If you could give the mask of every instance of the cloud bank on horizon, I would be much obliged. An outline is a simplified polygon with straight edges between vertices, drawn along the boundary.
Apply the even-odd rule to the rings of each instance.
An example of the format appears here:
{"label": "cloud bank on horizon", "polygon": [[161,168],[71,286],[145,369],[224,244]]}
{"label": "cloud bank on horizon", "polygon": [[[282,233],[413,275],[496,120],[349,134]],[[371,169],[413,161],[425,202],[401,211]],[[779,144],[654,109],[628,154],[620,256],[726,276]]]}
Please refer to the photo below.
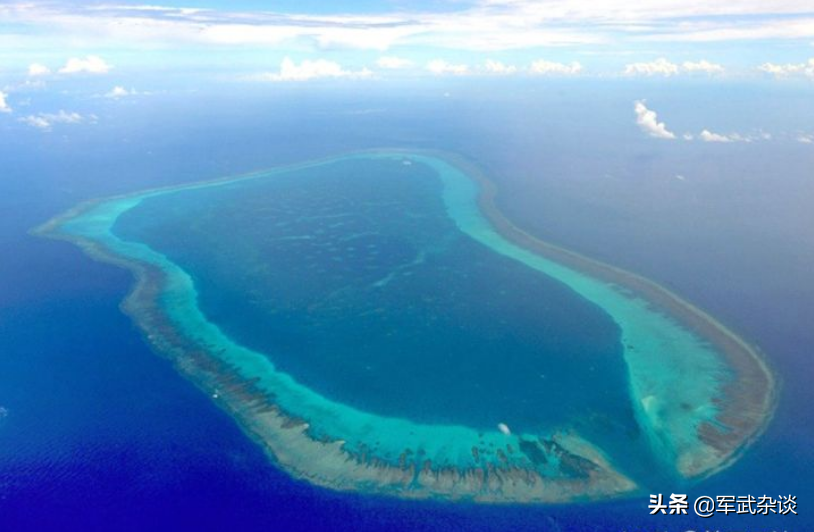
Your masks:
{"label": "cloud bank on horizon", "polygon": [[[814,10],[797,0],[735,0],[721,4],[697,0],[654,0],[643,5],[632,5],[626,0],[491,0],[421,1],[396,8],[391,4],[360,0],[326,3],[317,11],[305,11],[295,0],[282,0],[266,10],[240,8],[241,2],[207,0],[205,6],[196,6],[197,0],[117,1],[13,0],[0,4],[0,58],[0,115],[46,132],[58,125],[95,123],[93,116],[52,108],[17,117],[23,99],[16,94],[76,80],[77,84],[114,77],[100,94],[98,87],[93,94],[114,101],[141,97],[152,92],[136,91],[116,76],[122,71],[138,77],[137,86],[154,73],[163,79],[184,79],[190,71],[217,80],[296,84],[324,80],[365,80],[390,77],[470,77],[633,79],[668,81],[683,77],[712,83],[722,79],[768,79],[780,82],[795,80],[814,84]],[[653,139],[721,143],[767,140],[766,134],[719,133],[703,127],[698,133],[675,133],[642,99],[634,102],[635,124]],[[799,143],[814,143],[813,136],[804,131],[795,138]]]}
{"label": "cloud bank on horizon", "polygon": [[[733,69],[777,77],[814,77],[814,9],[796,0],[738,0],[714,3],[703,0],[659,0],[633,5],[625,0],[462,0],[455,2],[419,2],[416,7],[391,8],[362,0],[327,3],[318,12],[302,10],[295,1],[272,4],[277,10],[240,10],[240,3],[207,1],[204,8],[196,6],[196,0],[183,1],[184,7],[175,7],[175,0],[144,2],[123,0],[118,2],[12,1],[0,5],[0,38],[7,62],[18,57],[22,69],[31,63],[26,57],[54,55],[54,50],[74,52],[75,57],[61,67],[39,59],[28,68],[32,76],[60,73],[105,73],[110,67],[96,50],[104,49],[117,65],[135,51],[147,57],[171,50],[188,63],[214,61],[198,52],[205,50],[225,50],[254,57],[263,54],[300,61],[329,61],[339,64],[339,70],[316,67],[330,77],[361,77],[341,74],[375,68],[381,71],[411,71],[417,74],[532,74],[565,75],[584,74],[637,76],[722,75]],[[314,79],[309,73],[295,74],[288,67],[289,73],[279,72],[280,78]],[[749,65],[746,57],[757,50],[762,61]],[[680,57],[667,57],[668,53],[680,48]]]}

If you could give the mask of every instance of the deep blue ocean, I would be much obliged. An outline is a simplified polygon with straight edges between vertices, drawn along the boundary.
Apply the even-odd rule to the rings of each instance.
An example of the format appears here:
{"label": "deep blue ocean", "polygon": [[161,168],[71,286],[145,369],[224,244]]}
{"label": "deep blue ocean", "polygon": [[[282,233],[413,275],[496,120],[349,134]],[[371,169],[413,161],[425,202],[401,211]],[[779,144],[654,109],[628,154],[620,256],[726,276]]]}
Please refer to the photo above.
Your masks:
{"label": "deep blue ocean", "polygon": [[[686,83],[668,88],[645,82],[603,84],[602,90],[561,82],[520,87],[450,81],[406,88],[383,82],[362,89],[349,85],[251,90],[240,87],[180,94],[170,91],[119,102],[60,95],[51,104],[97,114],[96,124],[64,125],[47,134],[8,120],[0,124],[0,408],[0,531],[239,530],[243,531],[400,530],[736,531],[813,530],[814,425],[811,353],[814,342],[814,147],[784,140],[782,132],[807,127],[814,112],[809,90],[723,84],[714,90]],[[352,150],[378,147],[437,148],[458,152],[482,166],[501,186],[500,205],[512,220],[538,236],[651,277],[713,313],[764,351],[782,383],[778,412],[766,433],[732,468],[687,489],[691,499],[699,495],[795,495],[799,516],[650,517],[646,498],[597,504],[561,506],[493,506],[405,501],[327,491],[295,480],[280,472],[216,405],[175,372],[168,361],[152,353],[117,306],[132,284],[128,272],[87,259],[74,245],[29,236],[28,230],[83,200],[157,186],[207,179]],[[775,140],[750,144],[664,143],[645,138],[633,123],[632,101],[646,96],[680,131],[707,128],[771,131]]]}

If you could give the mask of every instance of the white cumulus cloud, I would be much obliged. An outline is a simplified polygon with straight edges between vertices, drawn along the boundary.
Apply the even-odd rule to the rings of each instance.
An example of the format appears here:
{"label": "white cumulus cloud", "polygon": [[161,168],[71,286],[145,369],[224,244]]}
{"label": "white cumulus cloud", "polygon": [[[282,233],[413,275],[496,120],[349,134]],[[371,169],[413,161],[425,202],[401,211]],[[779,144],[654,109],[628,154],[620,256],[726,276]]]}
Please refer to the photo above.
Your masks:
{"label": "white cumulus cloud", "polygon": [[104,95],[105,97],[115,99],[136,95],[137,91],[131,88],[129,90],[122,86],[116,86]]}
{"label": "white cumulus cloud", "polygon": [[[720,143],[739,142],[752,142],[757,137],[751,136],[744,136],[738,133],[722,134],[712,132],[705,128],[697,137],[706,142],[716,142]],[[771,137],[764,134],[759,138],[763,140],[770,140]]]}
{"label": "white cumulus cloud", "polygon": [[624,75],[635,75],[656,76],[654,75],[669,76],[674,75],[679,73],[679,66],[669,61],[665,58],[659,58],[651,62],[640,62],[627,64],[624,71]]}
{"label": "white cumulus cloud", "polygon": [[483,67],[485,71],[491,74],[512,74],[517,72],[517,67],[513,65],[508,65],[498,61],[487,59]]}
{"label": "white cumulus cloud", "polygon": [[814,78],[814,58],[810,58],[807,62],[801,63],[776,64],[767,62],[758,67],[759,70],[779,78],[787,77],[797,75],[803,75],[809,77]]}
{"label": "white cumulus cloud", "polygon": [[51,73],[50,69],[46,66],[38,63],[31,63],[28,68],[28,76],[33,77],[42,76],[47,75]]}
{"label": "white cumulus cloud", "polygon": [[732,140],[727,136],[711,132],[710,130],[704,129],[699,136],[700,139],[706,142],[732,142]]}
{"label": "white cumulus cloud", "polygon": [[722,65],[705,60],[693,61],[686,61],[681,64],[674,63],[663,57],[650,62],[639,62],[627,64],[624,70],[624,74],[630,76],[663,76],[667,77],[683,73],[692,74],[698,73],[714,75],[723,73],[724,69]]}
{"label": "white cumulus cloud", "polygon": [[286,56],[281,63],[279,73],[265,73],[255,77],[257,79],[271,81],[285,82],[294,81],[304,81],[322,78],[363,78],[372,76],[372,72],[366,68],[361,70],[356,71],[346,70],[338,63],[324,59],[310,60],[303,60],[298,64]]}
{"label": "white cumulus cloud", "polygon": [[50,131],[51,127],[51,123],[45,118],[41,116],[35,115],[29,115],[18,119],[22,122],[39,129]]}
{"label": "white cumulus cloud", "polygon": [[685,61],[682,65],[682,71],[689,73],[704,73],[712,75],[715,74],[722,74],[724,71],[724,67],[719,64],[710,62],[706,60],[694,61]]}
{"label": "white cumulus cloud", "polygon": [[574,75],[580,73],[582,70],[582,65],[578,62],[573,62],[569,64],[544,60],[543,59],[532,62],[529,68],[529,72],[533,74],[544,75]]}
{"label": "white cumulus cloud", "polygon": [[451,64],[444,60],[440,59],[436,59],[427,63],[426,69],[431,72],[438,75],[445,74],[450,74],[461,75],[469,73],[469,67],[464,64]]}
{"label": "white cumulus cloud", "polygon": [[378,59],[376,63],[378,67],[386,69],[402,69],[411,67],[414,64],[413,61],[403,58],[392,56],[383,56]]}
{"label": "white cumulus cloud", "polygon": [[66,62],[65,66],[58,70],[60,74],[72,74],[83,73],[100,74],[107,73],[112,67],[99,56],[90,55],[83,58],[71,58]]}
{"label": "white cumulus cloud", "polygon": [[6,100],[6,99],[8,95],[0,90],[0,113],[8,113],[13,112],[11,108],[8,104]]}
{"label": "white cumulus cloud", "polygon": [[805,134],[801,134],[797,136],[796,140],[801,143],[808,144],[814,144],[814,135]]}
{"label": "white cumulus cloud", "polygon": [[41,113],[34,115],[29,115],[18,119],[22,122],[30,126],[46,131],[50,131],[54,124],[62,123],[67,124],[77,124],[86,121],[87,118],[75,112],[68,112],[61,110],[57,113]]}
{"label": "white cumulus cloud", "polygon": [[675,133],[668,131],[664,122],[658,122],[657,115],[655,112],[647,108],[643,100],[635,101],[634,108],[636,116],[636,121],[640,128],[649,135],[656,138],[669,139],[676,139]]}

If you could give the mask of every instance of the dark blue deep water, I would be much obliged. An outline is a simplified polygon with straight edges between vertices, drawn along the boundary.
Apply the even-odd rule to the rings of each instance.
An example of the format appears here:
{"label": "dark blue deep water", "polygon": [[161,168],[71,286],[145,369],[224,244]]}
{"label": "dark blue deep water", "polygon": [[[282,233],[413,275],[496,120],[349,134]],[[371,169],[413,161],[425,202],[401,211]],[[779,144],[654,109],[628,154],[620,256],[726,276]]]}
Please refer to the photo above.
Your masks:
{"label": "dark blue deep water", "polygon": [[[427,86],[402,93],[392,87],[379,87],[369,93],[347,90],[250,94],[235,98],[202,93],[192,98],[158,94],[132,103],[75,101],[66,103],[98,107],[99,123],[42,133],[8,121],[0,125],[0,401],[5,413],[0,421],[0,531],[225,530],[527,530],[672,531],[699,530],[814,530],[811,508],[814,455],[812,364],[814,301],[814,149],[780,140],[750,147],[658,143],[643,138],[632,122],[632,100],[646,96],[683,119],[675,128],[699,128],[715,102],[726,101],[715,116],[731,129],[768,128],[814,114],[811,101],[798,94],[766,94],[752,87],[726,87],[741,98],[725,98],[689,87],[618,86],[595,93],[584,88],[543,84],[532,88],[495,91],[495,87]],[[652,277],[714,313],[765,351],[783,383],[778,411],[766,434],[731,469],[686,490],[695,495],[797,495],[799,516],[649,517],[646,499],[563,507],[493,507],[394,500],[331,492],[292,480],[276,469],[223,412],[147,348],[118,306],[131,284],[127,272],[91,261],[70,244],[31,237],[26,231],[84,199],[157,186],[210,178],[349,150],[386,146],[449,149],[474,158],[502,185],[501,207],[519,224],[541,236]],[[759,123],[748,111],[763,108]]]}

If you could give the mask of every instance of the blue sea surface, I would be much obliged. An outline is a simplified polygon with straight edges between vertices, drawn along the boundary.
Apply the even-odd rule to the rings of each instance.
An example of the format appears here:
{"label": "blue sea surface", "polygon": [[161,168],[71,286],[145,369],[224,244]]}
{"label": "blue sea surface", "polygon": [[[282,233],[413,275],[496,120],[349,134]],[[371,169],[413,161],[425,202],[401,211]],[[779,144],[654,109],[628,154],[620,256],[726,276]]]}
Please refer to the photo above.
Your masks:
{"label": "blue sea surface", "polygon": [[[104,101],[96,124],[44,133],[8,123],[0,131],[0,404],[6,413],[0,419],[0,531],[189,530],[660,530],[810,530],[814,450],[810,348],[814,343],[810,319],[814,316],[813,151],[809,146],[779,141],[756,145],[659,144],[642,137],[631,117],[632,100],[644,96],[682,110],[682,129],[700,123],[720,97],[690,86],[663,88],[622,83],[601,93],[564,83],[497,91],[490,85],[470,87],[453,82],[416,88],[378,87],[368,91],[260,92],[231,98],[219,92],[188,96],[152,95],[130,106]],[[407,501],[328,491],[288,477],[209,399],[148,348],[118,306],[133,282],[125,271],[89,260],[74,245],[30,236],[28,230],[85,199],[199,180],[354,150],[380,147],[440,148],[471,157],[501,185],[500,205],[510,218],[533,234],[651,277],[708,310],[762,349],[781,380],[779,410],[764,436],[732,467],[686,490],[692,498],[701,495],[795,495],[800,516],[649,516],[645,498],[594,504],[559,506],[479,506],[471,504]],[[732,129],[753,127],[746,110],[762,103],[761,125],[768,128],[814,114],[813,104],[797,93],[768,94],[751,87],[727,87],[736,94],[719,113]]]}

